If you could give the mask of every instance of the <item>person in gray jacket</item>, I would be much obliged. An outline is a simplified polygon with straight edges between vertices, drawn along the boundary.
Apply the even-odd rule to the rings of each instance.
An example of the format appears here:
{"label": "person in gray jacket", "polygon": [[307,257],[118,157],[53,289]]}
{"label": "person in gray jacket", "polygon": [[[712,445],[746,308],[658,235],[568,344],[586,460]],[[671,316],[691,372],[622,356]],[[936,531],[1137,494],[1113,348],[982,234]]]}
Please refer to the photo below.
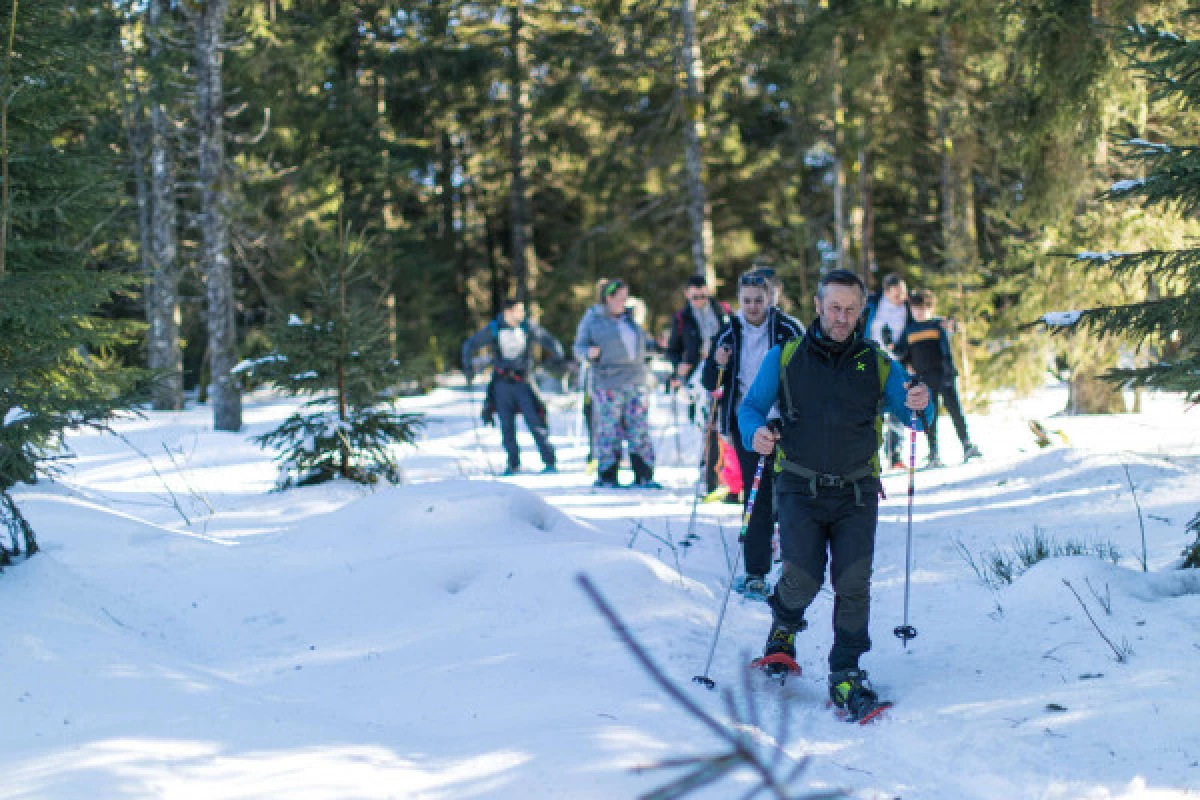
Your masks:
{"label": "person in gray jacket", "polygon": [[617,488],[623,444],[627,442],[635,478],[633,486],[637,488],[662,488],[653,478],[655,456],[648,428],[648,408],[646,370],[648,336],[636,322],[627,306],[629,293],[627,285],[619,279],[607,281],[601,292],[602,301],[587,311],[578,326],[573,350],[579,361],[590,365],[593,408],[594,453],[598,463],[598,477],[594,485],[601,488]]}

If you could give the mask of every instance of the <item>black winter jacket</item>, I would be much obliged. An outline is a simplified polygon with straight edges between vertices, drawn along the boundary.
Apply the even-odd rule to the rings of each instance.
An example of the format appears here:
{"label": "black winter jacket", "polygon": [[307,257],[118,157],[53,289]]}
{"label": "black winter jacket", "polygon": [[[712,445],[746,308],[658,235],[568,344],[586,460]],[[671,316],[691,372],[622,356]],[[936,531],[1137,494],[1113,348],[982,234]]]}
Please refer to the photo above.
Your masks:
{"label": "black winter jacket", "polygon": [[[666,352],[667,358],[676,370],[681,363],[687,363],[695,369],[699,364],[706,344],[703,340],[699,325],[689,302],[683,309],[675,314]],[[709,301],[721,327],[727,323],[730,315],[729,307],[711,297]]]}
{"label": "black winter jacket", "polygon": [[[740,317],[732,313],[713,341],[712,350],[704,363],[701,375],[701,385],[710,392],[716,391],[720,369],[712,357],[718,348],[728,346],[733,353],[725,369],[721,385],[724,389],[719,402],[719,430],[724,435],[729,435],[734,414],[741,401],[740,390],[737,379],[739,373],[742,347],[742,326]],[[780,346],[793,339],[805,336],[804,326],[797,320],[775,307],[770,307],[767,316],[769,347]]]}

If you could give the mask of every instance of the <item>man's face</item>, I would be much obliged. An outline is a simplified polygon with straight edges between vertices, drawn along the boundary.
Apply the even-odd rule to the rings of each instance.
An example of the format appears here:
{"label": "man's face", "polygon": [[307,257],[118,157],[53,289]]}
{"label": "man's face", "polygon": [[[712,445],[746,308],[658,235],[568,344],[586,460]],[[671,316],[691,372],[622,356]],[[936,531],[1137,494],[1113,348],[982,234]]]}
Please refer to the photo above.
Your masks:
{"label": "man's face", "polygon": [[769,306],[768,291],[765,287],[743,286],[739,288],[738,298],[740,307],[746,319],[750,324],[758,326],[765,320]]}
{"label": "man's face", "polygon": [[686,298],[693,308],[700,310],[704,308],[708,301],[708,293],[707,288],[701,287],[688,287],[686,290]]}
{"label": "man's face", "polygon": [[914,305],[912,308],[912,312],[915,319],[920,322],[928,321],[932,314],[932,308],[928,306],[918,306]]}
{"label": "man's face", "polygon": [[511,326],[519,326],[525,319],[525,308],[523,303],[518,303],[504,311],[504,316],[507,323]]}
{"label": "man's face", "polygon": [[865,305],[863,294],[858,287],[835,284],[830,284],[824,287],[823,296],[819,295],[816,299],[816,308],[823,332],[836,342],[843,342],[849,339],[855,330]]}
{"label": "man's face", "polygon": [[903,305],[907,300],[907,288],[905,282],[900,282],[884,291],[888,301],[894,305]]}

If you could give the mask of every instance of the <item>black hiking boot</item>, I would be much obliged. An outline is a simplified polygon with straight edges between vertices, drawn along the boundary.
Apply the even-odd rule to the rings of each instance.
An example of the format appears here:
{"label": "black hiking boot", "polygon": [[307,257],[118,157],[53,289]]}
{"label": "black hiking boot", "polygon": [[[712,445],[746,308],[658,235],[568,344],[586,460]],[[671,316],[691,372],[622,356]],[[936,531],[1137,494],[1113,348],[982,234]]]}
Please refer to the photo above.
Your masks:
{"label": "black hiking boot", "polygon": [[603,488],[612,489],[619,488],[618,477],[619,465],[614,465],[610,468],[599,471],[597,479],[593,484],[595,488]]}
{"label": "black hiking boot", "polygon": [[632,454],[630,458],[635,477],[632,487],[646,489],[660,489],[663,487],[653,479],[653,467],[636,454]]}
{"label": "black hiking boot", "polygon": [[860,720],[879,705],[879,698],[875,691],[871,689],[867,680],[867,671],[855,668],[829,673],[829,689],[831,702],[840,709],[844,709],[852,720]]}
{"label": "black hiking boot", "polygon": [[796,655],[795,640],[796,630],[778,622],[774,622],[770,631],[764,650],[764,658],[778,654],[783,654],[794,660]]}

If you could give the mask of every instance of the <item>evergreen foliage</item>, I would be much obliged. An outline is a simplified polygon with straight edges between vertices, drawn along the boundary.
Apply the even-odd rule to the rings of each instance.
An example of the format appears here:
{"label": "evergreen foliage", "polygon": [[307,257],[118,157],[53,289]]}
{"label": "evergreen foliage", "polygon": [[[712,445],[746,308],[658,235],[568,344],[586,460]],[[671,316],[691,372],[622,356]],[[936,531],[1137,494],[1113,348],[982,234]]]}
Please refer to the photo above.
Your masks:
{"label": "evergreen foliage", "polygon": [[275,350],[259,358],[239,365],[238,372],[250,372],[290,395],[312,398],[278,428],[255,439],[261,446],[279,449],[280,487],[316,484],[339,477],[362,483],[399,482],[402,477],[393,452],[396,445],[412,443],[421,424],[418,414],[398,413],[390,409],[399,381],[405,377],[395,353],[394,335],[381,288],[363,265],[371,245],[361,236],[352,236],[348,225],[335,242],[320,237],[309,248],[310,264],[306,307],[302,311],[277,309],[269,329]]}
{"label": "evergreen foliage", "polygon": [[[1084,252],[1078,257],[1122,283],[1134,280],[1148,281],[1153,290],[1143,302],[1101,307],[1088,311],[1082,318],[1097,334],[1124,334],[1154,349],[1154,362],[1138,368],[1113,370],[1111,377],[1136,387],[1148,387],[1184,393],[1191,402],[1200,401],[1200,247],[1193,241],[1184,247],[1147,249],[1137,252]],[[1184,219],[1194,217],[1200,208],[1200,142],[1167,142],[1131,136],[1121,145],[1127,163],[1143,176],[1115,182],[1105,196],[1112,200],[1140,200],[1144,207],[1156,207]],[[1187,39],[1165,27],[1138,24],[1129,26],[1122,35],[1122,44],[1134,67],[1145,77],[1154,99],[1177,104],[1184,110],[1200,109],[1200,41]],[[1187,13],[1192,29],[1200,32],[1200,11]],[[1187,134],[1195,136],[1194,125]]]}
{"label": "evergreen foliage", "polygon": [[1188,523],[1187,532],[1195,536],[1195,540],[1192,544],[1185,548],[1182,554],[1184,558],[1183,568],[1200,568],[1200,512]]}
{"label": "evergreen foliage", "polygon": [[61,443],[64,431],[82,426],[101,427],[118,412],[131,407],[147,380],[145,371],[124,367],[115,352],[136,342],[137,326],[101,315],[117,294],[131,289],[130,275],[113,268],[120,263],[101,235],[120,197],[120,182],[107,155],[91,147],[88,137],[109,98],[104,91],[110,86],[103,53],[113,43],[116,29],[105,4],[28,3],[4,8],[5,34],[15,18],[15,36],[6,35],[2,84],[4,125],[3,172],[7,180],[2,225],[6,224],[0,282],[0,519],[10,532],[10,547],[0,544],[0,560],[23,550],[29,556],[38,550],[34,533],[9,491],[19,483],[32,484],[68,454]]}

